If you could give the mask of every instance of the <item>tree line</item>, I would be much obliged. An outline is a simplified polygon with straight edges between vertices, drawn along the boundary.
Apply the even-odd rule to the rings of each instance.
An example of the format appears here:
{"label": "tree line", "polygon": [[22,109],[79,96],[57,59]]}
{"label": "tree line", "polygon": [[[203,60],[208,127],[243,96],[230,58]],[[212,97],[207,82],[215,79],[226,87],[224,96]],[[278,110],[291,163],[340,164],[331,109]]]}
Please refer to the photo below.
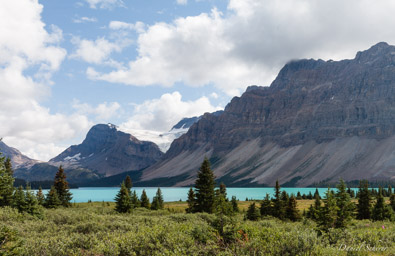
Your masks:
{"label": "tree line", "polygon": [[5,158],[0,152],[0,207],[12,207],[16,209],[20,212],[25,212],[37,216],[42,216],[42,207],[51,208],[56,208],[60,206],[68,207],[72,205],[70,202],[72,198],[63,168],[60,166],[55,176],[53,184],[49,192],[45,196],[41,188],[34,194],[29,185],[27,183],[25,191],[21,185],[17,188],[14,187],[14,181],[12,165],[10,158]]}

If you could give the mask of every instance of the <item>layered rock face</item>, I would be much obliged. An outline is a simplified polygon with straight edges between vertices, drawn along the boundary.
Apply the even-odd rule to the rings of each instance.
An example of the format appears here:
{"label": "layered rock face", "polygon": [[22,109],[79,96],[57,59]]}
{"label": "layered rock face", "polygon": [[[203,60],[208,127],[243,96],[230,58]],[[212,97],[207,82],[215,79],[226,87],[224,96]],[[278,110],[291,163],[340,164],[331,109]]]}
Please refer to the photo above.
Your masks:
{"label": "layered rock face", "polygon": [[205,156],[211,158],[217,178],[226,182],[227,185],[241,185],[262,184],[273,185],[277,178],[282,183],[304,186],[324,180],[330,181],[337,180],[341,177],[347,180],[368,179],[395,179],[395,97],[395,47],[384,43],[379,43],[368,50],[358,53],[354,59],[339,61],[306,60],[294,61],[284,66],[270,87],[251,87],[240,97],[233,98],[220,115],[205,114],[200,120],[189,129],[188,133],[173,142],[164,159],[143,173],[142,180],[147,180],[184,175],[189,176],[186,180],[176,181],[174,185],[187,185],[192,184],[200,164]]}
{"label": "layered rock face", "polygon": [[99,124],[92,127],[88,133],[85,140],[79,145],[71,146],[55,158],[51,159],[49,163],[53,165],[58,165],[62,164],[66,167],[73,168],[77,167],[86,168],[95,171],[104,176],[109,176],[132,170],[139,170],[147,167],[153,164],[159,160],[163,154],[159,149],[157,145],[151,142],[141,141],[129,134],[117,130],[116,126],[109,124]]}

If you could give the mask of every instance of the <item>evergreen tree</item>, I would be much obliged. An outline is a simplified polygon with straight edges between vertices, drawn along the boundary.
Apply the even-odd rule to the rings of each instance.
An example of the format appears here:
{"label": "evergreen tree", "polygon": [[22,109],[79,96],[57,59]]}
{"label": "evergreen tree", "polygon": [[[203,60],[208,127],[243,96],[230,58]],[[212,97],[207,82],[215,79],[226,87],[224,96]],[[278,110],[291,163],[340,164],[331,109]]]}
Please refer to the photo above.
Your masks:
{"label": "evergreen tree", "polygon": [[39,205],[42,205],[43,207],[45,200],[45,199],[41,186],[40,186],[36,194],[37,202],[38,200]]}
{"label": "evergreen tree", "polygon": [[376,221],[384,220],[389,219],[387,220],[391,220],[393,213],[391,208],[390,210],[390,206],[385,204],[383,194],[382,189],[383,188],[379,187],[378,195],[374,206],[372,212],[372,219]]}
{"label": "evergreen tree", "polygon": [[231,203],[233,212],[239,212],[238,202],[237,201],[236,196],[232,196]]}
{"label": "evergreen tree", "polygon": [[0,155],[0,207],[3,206],[11,206],[12,204],[13,197],[14,191],[14,182],[13,173],[11,165],[11,162],[8,157],[6,161],[4,157],[3,158],[1,152]]}
{"label": "evergreen tree", "polygon": [[142,194],[140,199],[140,203],[141,207],[143,207],[149,209],[150,207],[150,202],[148,197],[144,189],[143,188]]}
{"label": "evergreen tree", "polygon": [[129,192],[129,189],[126,187],[125,182],[122,182],[120,190],[116,196],[115,199],[116,205],[115,210],[120,213],[127,213],[131,211],[133,207],[131,199]]}
{"label": "evergreen tree", "polygon": [[280,219],[284,219],[285,215],[285,209],[282,198],[281,197],[281,193],[280,186],[278,180],[276,182],[275,189],[275,193],[273,203],[273,210],[272,215]]}
{"label": "evergreen tree", "polygon": [[319,222],[318,224],[323,231],[327,231],[331,228],[335,228],[337,217],[338,208],[336,204],[336,200],[332,191],[328,188],[327,192],[326,193],[326,198],[324,206],[321,209]]}
{"label": "evergreen tree", "polygon": [[312,205],[310,205],[309,209],[306,215],[307,215],[307,217],[312,219],[316,221],[319,220],[321,209],[321,202],[319,194],[316,194],[315,197],[314,206]]}
{"label": "evergreen tree", "polygon": [[297,208],[297,202],[295,196],[292,194],[288,201],[288,204],[286,210],[286,218],[292,221],[297,221],[301,219],[299,212]]}
{"label": "evergreen tree", "polygon": [[371,198],[371,194],[369,190],[369,184],[367,180],[363,180],[359,182],[359,191],[357,195],[358,200],[357,209],[357,218],[360,219],[370,219],[371,217],[371,203],[372,199]]}
{"label": "evergreen tree", "polygon": [[313,198],[315,199],[318,195],[319,199],[321,199],[320,195],[319,194],[318,188],[316,188]]}
{"label": "evergreen tree", "polygon": [[296,198],[298,200],[302,200],[303,199],[301,194],[298,190]]}
{"label": "evergreen tree", "polygon": [[345,182],[341,178],[337,187],[338,191],[335,195],[337,207],[338,208],[337,215],[336,224],[336,228],[345,228],[350,220],[351,220],[354,209],[354,205],[351,201],[350,195],[347,191],[347,188]]}
{"label": "evergreen tree", "polygon": [[138,198],[137,194],[135,190],[134,189],[131,195],[131,201],[134,208],[139,207],[140,207],[140,200]]}
{"label": "evergreen tree", "polygon": [[271,201],[270,198],[269,194],[266,194],[265,198],[264,199],[261,204],[260,212],[261,216],[269,216],[273,215],[273,206]]}
{"label": "evergreen tree", "polygon": [[62,206],[67,207],[71,206],[72,195],[69,190],[68,182],[66,180],[66,176],[64,172],[63,166],[59,166],[58,172],[56,173],[54,182],[54,186],[57,192],[57,194]]}
{"label": "evergreen tree", "polygon": [[209,159],[205,158],[198,172],[197,179],[195,183],[196,195],[196,212],[204,212],[213,213],[214,210],[215,198],[214,186],[215,187],[214,175],[211,169]]}
{"label": "evergreen tree", "polygon": [[124,181],[125,183],[126,188],[127,188],[130,192],[133,185],[132,180],[129,175],[127,175]]}
{"label": "evergreen tree", "polygon": [[219,189],[219,194],[223,196],[224,197],[226,201],[228,201],[227,196],[226,188],[225,184],[221,182]]}
{"label": "evergreen tree", "polygon": [[13,207],[15,208],[20,212],[25,212],[27,208],[26,200],[24,191],[22,186],[19,186],[17,190],[15,192],[13,198]]}
{"label": "evergreen tree", "polygon": [[61,200],[60,202],[59,198],[57,194],[57,191],[53,185],[50,190],[46,196],[45,200],[44,205],[46,208],[56,208],[60,206],[61,204]]}
{"label": "evergreen tree", "polygon": [[162,193],[160,189],[159,187],[152,201],[151,208],[153,210],[160,210],[164,208],[164,202]]}
{"label": "evergreen tree", "polygon": [[388,193],[388,197],[391,198],[392,194],[392,189],[391,185],[388,185],[388,190],[387,188]]}
{"label": "evergreen tree", "polygon": [[194,213],[196,210],[196,200],[194,191],[191,187],[188,192],[188,196],[187,200],[188,206],[186,210],[187,213]]}
{"label": "evergreen tree", "polygon": [[25,197],[26,207],[25,211],[30,214],[36,216],[40,216],[42,215],[41,206],[40,206],[36,196],[34,194],[31,190],[30,186],[27,186],[26,188]]}
{"label": "evergreen tree", "polygon": [[249,220],[255,221],[259,219],[260,215],[260,213],[258,209],[255,204],[255,202],[253,202],[253,203],[249,205],[248,210],[247,210],[245,218]]}

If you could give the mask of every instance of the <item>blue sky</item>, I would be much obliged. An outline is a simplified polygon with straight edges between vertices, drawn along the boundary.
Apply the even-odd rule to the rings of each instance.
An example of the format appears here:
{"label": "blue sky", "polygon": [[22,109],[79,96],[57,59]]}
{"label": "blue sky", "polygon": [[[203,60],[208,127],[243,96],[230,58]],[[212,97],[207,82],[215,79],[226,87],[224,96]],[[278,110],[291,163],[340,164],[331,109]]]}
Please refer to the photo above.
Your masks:
{"label": "blue sky", "polygon": [[369,0],[329,1],[289,0],[163,0],[159,1],[125,0],[15,0],[0,2],[0,123],[0,135],[6,143],[35,159],[47,160],[55,156],[70,145],[80,143],[91,126],[98,123],[115,123],[121,130],[140,135],[143,140],[145,132],[164,133],[182,118],[198,115],[224,108],[232,97],[241,95],[247,86],[254,84],[268,86],[284,64],[293,59],[308,58],[334,59],[353,58],[357,51],[366,49],[377,42],[384,41],[394,45],[395,36],[393,32],[395,3],[389,0],[377,1]]}

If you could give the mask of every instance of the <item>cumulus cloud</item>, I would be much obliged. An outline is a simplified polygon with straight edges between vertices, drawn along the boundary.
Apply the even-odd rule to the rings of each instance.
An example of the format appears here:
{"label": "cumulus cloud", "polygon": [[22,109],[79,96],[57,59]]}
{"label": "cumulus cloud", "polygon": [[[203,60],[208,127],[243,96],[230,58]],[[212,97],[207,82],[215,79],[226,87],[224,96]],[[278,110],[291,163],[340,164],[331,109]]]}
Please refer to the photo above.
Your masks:
{"label": "cumulus cloud", "polygon": [[72,105],[73,108],[79,113],[85,115],[94,115],[97,122],[108,122],[110,118],[115,116],[119,116],[119,112],[121,109],[121,105],[117,102],[111,102],[109,103],[105,102],[100,104],[95,107],[89,104],[85,103],[81,103],[77,100],[75,100]]}
{"label": "cumulus cloud", "polygon": [[168,131],[178,122],[183,118],[186,117],[200,116],[206,112],[213,112],[222,108],[216,107],[212,105],[207,97],[202,97],[193,101],[183,101],[181,93],[177,92],[163,94],[159,99],[148,100],[139,105],[135,105],[132,116],[128,120],[128,121],[120,125],[120,128],[127,131],[140,130],[150,130],[162,132]]}
{"label": "cumulus cloud", "polygon": [[111,9],[115,7],[123,7],[124,5],[123,1],[121,0],[86,0],[86,1],[89,5],[90,8],[95,9],[99,8],[102,9]]}
{"label": "cumulus cloud", "polygon": [[[0,124],[0,135],[6,143],[17,148],[32,157],[43,160],[47,160],[50,154],[59,150],[58,143],[75,136],[81,131],[86,131],[89,123],[85,116],[76,114],[68,116],[60,114],[54,114],[48,109],[40,105],[41,100],[49,95],[49,87],[51,74],[58,69],[66,54],[65,50],[57,45],[62,39],[62,32],[57,26],[51,26],[52,33],[49,33],[44,29],[45,25],[41,20],[42,5],[36,0],[18,0],[14,1],[4,1],[0,10],[0,29],[1,33],[0,40]],[[28,69],[38,71],[30,76],[26,74]]]}
{"label": "cumulus cloud", "polygon": [[138,56],[130,61],[126,66],[108,73],[100,73],[90,69],[90,78],[100,80],[137,86],[160,85],[169,87],[180,81],[191,86],[213,85],[230,95],[238,93],[251,84],[269,85],[282,66],[291,59],[306,58],[319,58],[330,59],[353,58],[357,50],[363,50],[380,41],[395,42],[395,35],[391,32],[395,22],[392,18],[395,10],[395,2],[390,0],[376,1],[371,0],[329,1],[292,0],[276,1],[241,0],[230,0],[225,15],[214,9],[209,13],[203,13],[197,16],[181,17],[170,23],[157,23],[147,28],[138,38]]}

